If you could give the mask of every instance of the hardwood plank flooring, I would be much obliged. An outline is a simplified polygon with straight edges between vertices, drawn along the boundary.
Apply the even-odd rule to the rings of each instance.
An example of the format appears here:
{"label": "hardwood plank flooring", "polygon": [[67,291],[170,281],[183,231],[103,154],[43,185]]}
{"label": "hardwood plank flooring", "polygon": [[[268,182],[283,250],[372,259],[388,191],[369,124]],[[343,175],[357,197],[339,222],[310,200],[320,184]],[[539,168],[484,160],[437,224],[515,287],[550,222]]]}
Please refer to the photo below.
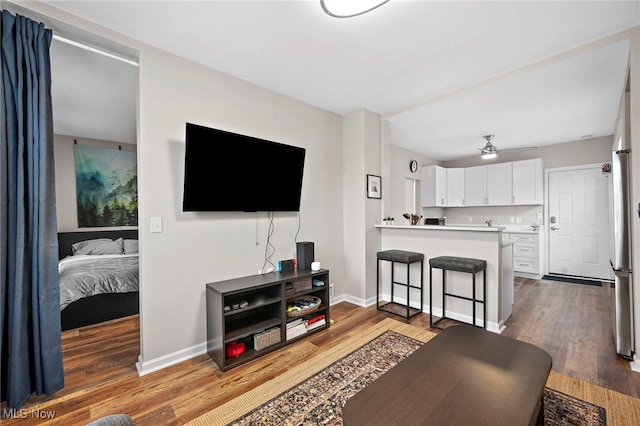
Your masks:
{"label": "hardwood plank flooring", "polygon": [[[65,372],[65,388],[53,396],[33,396],[23,408],[27,418],[3,419],[2,425],[59,424],[70,425],[83,424],[105,415],[121,412],[130,414],[138,425],[180,425],[285,372],[289,366],[315,356],[368,326],[389,317],[404,321],[399,317],[375,310],[375,306],[363,308],[344,302],[331,307],[335,322],[328,330],[315,334],[243,366],[223,373],[206,354],[142,377],[138,376],[135,365],[139,351],[139,318],[135,316],[64,332],[62,341]],[[600,287],[517,278],[515,284],[515,300],[514,313],[507,323],[504,335],[535,344],[552,354],[554,371],[635,397],[640,397],[640,373],[632,372],[628,363],[618,359],[613,348],[612,309],[612,290],[607,284]],[[429,329],[428,314],[419,314],[408,321],[414,325]],[[52,421],[37,418],[36,414],[56,414]]]}
{"label": "hardwood plank flooring", "polygon": [[640,373],[632,371],[628,362],[618,357],[615,350],[614,333],[614,290],[609,283],[604,282],[601,287],[553,281],[515,278],[515,300],[512,317],[507,321],[503,335],[534,344],[546,350],[553,357],[553,370],[571,377],[617,391],[637,398],[640,397]]}

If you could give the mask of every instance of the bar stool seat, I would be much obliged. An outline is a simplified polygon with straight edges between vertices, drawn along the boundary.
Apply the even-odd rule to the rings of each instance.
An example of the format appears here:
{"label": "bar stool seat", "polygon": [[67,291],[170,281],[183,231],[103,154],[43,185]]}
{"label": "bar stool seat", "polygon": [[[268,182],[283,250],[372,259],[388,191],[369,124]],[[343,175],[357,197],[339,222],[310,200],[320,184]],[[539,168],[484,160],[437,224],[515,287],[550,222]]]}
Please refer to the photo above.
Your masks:
{"label": "bar stool seat", "polygon": [[413,252],[401,250],[388,250],[384,251],[377,252],[377,259],[408,264],[420,261],[423,261],[424,257],[422,253]]}
{"label": "bar stool seat", "polygon": [[[423,273],[424,255],[421,253],[393,249],[384,251],[377,252],[377,288],[376,301],[377,309],[397,315],[405,317],[407,320],[418,313],[422,312],[423,290]],[[380,302],[380,261],[387,261],[391,262],[391,300],[382,304]],[[396,282],[394,276],[395,263],[406,264],[406,283]],[[420,286],[411,285],[410,274],[411,264],[420,262]],[[395,285],[406,286],[406,305],[399,303],[394,300],[394,289]],[[410,292],[411,288],[420,290],[420,308],[414,308],[410,306]],[[406,308],[406,314],[400,313],[398,309],[403,310]]]}
{"label": "bar stool seat", "polygon": [[[446,317],[445,300],[446,296],[467,300],[472,302],[472,314],[473,316],[472,325],[476,326],[476,303],[482,303],[483,307],[483,328],[486,328],[486,268],[487,264],[485,260],[479,259],[450,256],[440,256],[429,260],[429,272],[430,286],[429,290],[430,308],[430,326],[433,328],[443,329],[436,325],[442,320],[451,318]],[[472,273],[472,297],[470,298],[464,296],[448,293],[446,289],[446,271],[452,271],[468,273]],[[432,272],[433,268],[442,269],[442,314],[441,318],[434,322],[433,319],[433,283]],[[476,274],[481,271],[483,272],[483,300],[476,299]]]}
{"label": "bar stool seat", "polygon": [[480,259],[466,258],[450,256],[441,256],[429,260],[430,267],[461,272],[476,273],[486,269],[486,261]]}

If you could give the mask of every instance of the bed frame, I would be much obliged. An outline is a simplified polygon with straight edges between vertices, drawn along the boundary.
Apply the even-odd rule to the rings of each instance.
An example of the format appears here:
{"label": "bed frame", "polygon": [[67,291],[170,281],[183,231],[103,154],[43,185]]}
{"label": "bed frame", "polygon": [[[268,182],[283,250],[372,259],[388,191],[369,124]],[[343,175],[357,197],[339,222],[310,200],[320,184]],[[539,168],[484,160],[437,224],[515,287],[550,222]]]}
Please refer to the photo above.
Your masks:
{"label": "bed frame", "polygon": [[[139,292],[130,292],[126,293],[101,294],[84,298],[70,304],[60,312],[62,331],[136,314],[139,312]],[[107,238],[116,239],[120,237],[127,239],[138,239],[138,230],[121,230],[58,233],[59,253],[59,260],[72,254],[71,244],[81,241],[98,238]]]}

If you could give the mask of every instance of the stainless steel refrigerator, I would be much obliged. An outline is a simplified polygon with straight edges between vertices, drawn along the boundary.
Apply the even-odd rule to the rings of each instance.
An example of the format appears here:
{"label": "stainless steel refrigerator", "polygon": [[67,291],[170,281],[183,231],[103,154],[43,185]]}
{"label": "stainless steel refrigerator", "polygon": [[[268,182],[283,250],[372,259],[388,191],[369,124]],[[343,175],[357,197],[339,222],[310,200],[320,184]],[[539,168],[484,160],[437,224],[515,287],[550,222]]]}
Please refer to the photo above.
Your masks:
{"label": "stainless steel refrigerator", "polygon": [[[633,278],[632,268],[631,219],[632,210],[630,189],[631,163],[630,158],[631,154],[629,138],[629,124],[628,114],[623,114],[616,131],[612,155],[611,179],[612,191],[612,216],[613,246],[611,252],[611,263],[615,277],[615,323],[616,349],[618,354],[626,359],[631,359],[635,350],[634,333]],[[628,102],[624,110],[628,111]]]}

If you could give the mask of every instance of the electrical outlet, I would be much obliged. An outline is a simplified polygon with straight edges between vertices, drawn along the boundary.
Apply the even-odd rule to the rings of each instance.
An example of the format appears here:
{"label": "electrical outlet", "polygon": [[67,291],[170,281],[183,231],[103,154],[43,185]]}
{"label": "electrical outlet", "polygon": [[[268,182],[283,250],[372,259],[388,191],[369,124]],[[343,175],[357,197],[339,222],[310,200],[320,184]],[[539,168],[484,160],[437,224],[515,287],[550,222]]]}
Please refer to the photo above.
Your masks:
{"label": "electrical outlet", "polygon": [[538,220],[542,220],[543,218],[543,214],[542,212],[538,212],[537,214],[537,218]]}
{"label": "electrical outlet", "polygon": [[468,217],[468,222],[471,223],[472,223],[473,220],[471,216]]}
{"label": "electrical outlet", "polygon": [[514,217],[510,217],[509,219],[509,223],[512,224],[516,223],[515,222],[515,218]]}
{"label": "electrical outlet", "polygon": [[331,282],[331,284],[329,284],[330,296],[332,299],[334,296],[334,286]]}
{"label": "electrical outlet", "polygon": [[517,217],[516,219],[516,223],[519,224],[523,223],[522,222],[522,218],[521,217]]}

